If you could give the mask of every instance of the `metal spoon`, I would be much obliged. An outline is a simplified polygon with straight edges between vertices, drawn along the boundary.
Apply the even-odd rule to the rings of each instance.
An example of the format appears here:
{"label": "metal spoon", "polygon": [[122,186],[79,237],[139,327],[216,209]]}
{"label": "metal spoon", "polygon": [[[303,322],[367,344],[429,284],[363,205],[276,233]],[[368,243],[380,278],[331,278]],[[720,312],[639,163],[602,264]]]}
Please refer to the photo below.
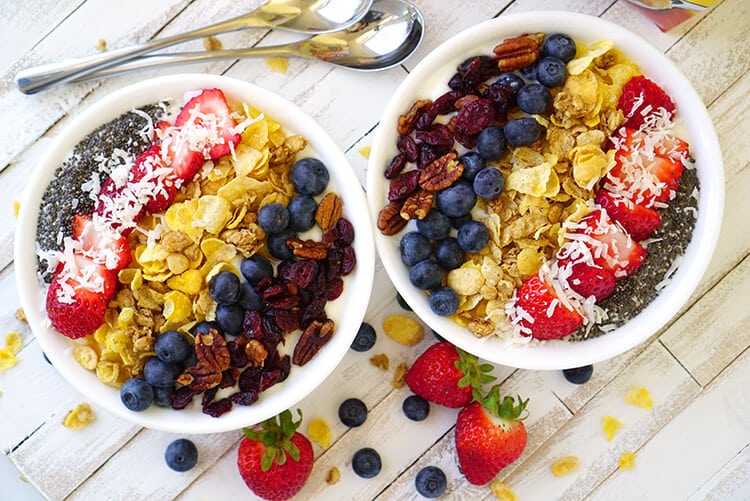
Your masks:
{"label": "metal spoon", "polygon": [[660,11],[668,10],[675,8],[696,12],[701,12],[707,8],[705,6],[686,0],[666,0],[666,2],[656,2],[658,3],[640,0],[628,0],[632,3],[636,5],[649,10]]}
{"label": "metal spoon", "polygon": [[316,59],[355,70],[372,71],[390,68],[400,63],[413,53],[420,44],[424,30],[424,21],[419,9],[402,0],[376,0],[371,9],[359,22],[348,29],[333,33],[315,36],[301,41],[283,45],[225,50],[145,55],[116,67],[110,67],[76,78],[74,82],[84,81],[147,68],[212,60],[278,56]]}
{"label": "metal spoon", "polygon": [[246,28],[272,28],[304,33],[324,33],[340,30],[355,23],[367,13],[374,0],[270,0],[258,9],[243,15],[221,22],[185,33],[153,40],[142,44],[110,51],[93,56],[21,70],[16,76],[16,81],[20,91],[27,94],[32,94],[57,84],[72,80],[81,76],[155,50],[197,38],[201,38]]}

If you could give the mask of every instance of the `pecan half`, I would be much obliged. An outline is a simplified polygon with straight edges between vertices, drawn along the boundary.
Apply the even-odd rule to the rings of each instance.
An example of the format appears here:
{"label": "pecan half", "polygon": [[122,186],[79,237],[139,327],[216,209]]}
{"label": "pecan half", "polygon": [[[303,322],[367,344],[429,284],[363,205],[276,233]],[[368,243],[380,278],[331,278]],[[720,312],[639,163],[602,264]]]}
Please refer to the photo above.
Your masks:
{"label": "pecan half", "polygon": [[446,188],[450,186],[462,176],[464,165],[458,162],[456,152],[450,152],[440,157],[439,157],[425,167],[419,178],[419,185],[424,189],[428,191],[438,191]]}
{"label": "pecan half", "polygon": [[268,355],[268,353],[262,342],[256,339],[250,339],[244,347],[244,351],[248,359],[248,362],[251,367],[262,367]]}
{"label": "pecan half", "polygon": [[388,236],[396,234],[406,226],[407,220],[401,217],[400,212],[402,204],[397,202],[391,202],[380,211],[378,215],[377,226],[381,233]]}
{"label": "pecan half", "polygon": [[315,218],[316,223],[325,231],[336,225],[341,217],[342,213],[342,202],[340,197],[336,194],[330,191],[321,201],[316,209]]}
{"label": "pecan half", "polygon": [[301,258],[314,260],[318,261],[327,258],[328,250],[326,243],[311,240],[289,239],[286,244],[291,248],[294,255]]}
{"label": "pecan half", "polygon": [[222,373],[230,367],[230,354],[225,339],[215,329],[211,329],[205,334],[198,334],[195,338],[195,350],[198,360],[196,365],[188,368],[178,377],[177,382],[182,385],[189,386],[191,390],[198,393],[219,385],[222,379]]}
{"label": "pecan half", "polygon": [[544,38],[544,34],[529,34],[507,39],[493,48],[499,69],[504,72],[507,72],[523,68],[535,62],[538,58],[541,44]]}
{"label": "pecan half", "polygon": [[309,362],[320,349],[324,345],[330,340],[334,333],[334,322],[327,318],[324,322],[314,321],[305,329],[295,346],[292,358],[292,362],[296,365],[301,366]]}
{"label": "pecan half", "polygon": [[432,101],[428,99],[423,100],[418,100],[413,103],[405,115],[400,115],[398,122],[398,131],[400,135],[408,135],[413,129],[417,119],[427,107],[431,105]]}
{"label": "pecan half", "polygon": [[434,193],[421,189],[408,197],[400,211],[401,217],[406,220],[418,219],[421,220],[426,216],[432,206],[434,199]]}

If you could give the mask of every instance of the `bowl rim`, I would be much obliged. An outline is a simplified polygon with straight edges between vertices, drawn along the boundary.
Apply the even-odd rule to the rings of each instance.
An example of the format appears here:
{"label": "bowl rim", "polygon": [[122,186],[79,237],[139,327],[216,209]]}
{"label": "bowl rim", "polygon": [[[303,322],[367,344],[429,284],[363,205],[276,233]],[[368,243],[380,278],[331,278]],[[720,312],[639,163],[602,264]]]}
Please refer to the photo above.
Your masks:
{"label": "bowl rim", "polygon": [[[256,424],[293,406],[309,394],[333,372],[345,355],[365,315],[374,279],[375,252],[365,195],[360,182],[343,152],[327,131],[295,104],[276,94],[251,83],[227,76],[195,73],[187,73],[152,78],[116,90],[76,113],[49,144],[37,164],[24,191],[16,225],[14,248],[16,281],[21,303],[34,336],[54,366],[69,383],[95,404],[122,418],[145,427],[174,433],[199,434],[229,431]],[[130,110],[169,97],[181,100],[186,92],[206,88],[221,88],[229,99],[248,102],[280,123],[287,134],[302,134],[317,156],[326,163],[339,193],[344,199],[344,209],[358,230],[353,244],[357,258],[357,270],[345,278],[344,294],[335,301],[347,303],[336,320],[336,334],[305,367],[294,366],[286,381],[265,391],[257,402],[247,407],[237,406],[219,418],[213,418],[196,410],[177,411],[153,406],[142,412],[129,411],[120,401],[118,390],[99,381],[93,373],[82,368],[72,357],[73,343],[52,329],[44,311],[45,291],[36,272],[35,237],[39,203],[53,173],[79,141],[96,127]]]}
{"label": "bowl rim", "polygon": [[[549,341],[532,346],[510,346],[497,337],[478,338],[449,319],[438,316],[429,309],[424,293],[410,284],[393,238],[384,236],[376,230],[375,240],[378,253],[386,271],[399,292],[423,321],[449,341],[464,350],[495,363],[524,369],[555,370],[591,364],[612,358],[640,344],[668,323],[687,301],[705,273],[719,237],[724,201],[724,178],[722,158],[718,140],[709,115],[701,99],[688,80],[668,57],[641,37],[614,23],[589,15],[563,11],[547,11],[504,15],[464,30],[441,44],[416,65],[395,92],[382,115],[374,136],[368,164],[367,190],[372,222],[377,229],[377,216],[385,200],[385,181],[382,170],[395,152],[395,128],[398,118],[417,97],[436,97],[447,89],[446,83],[458,63],[471,54],[491,52],[491,48],[506,37],[538,32],[566,32],[575,39],[589,44],[604,38],[613,40],[615,45],[635,61],[646,75],[656,79],[683,108],[682,113],[693,153],[706,166],[698,168],[700,187],[698,214],[694,235],[700,235],[699,239],[693,238],[687,248],[682,264],[674,274],[671,283],[640,313],[618,329],[602,336],[577,342]],[[441,83],[432,84],[432,95],[416,93],[430,88],[429,81],[445,76]]]}

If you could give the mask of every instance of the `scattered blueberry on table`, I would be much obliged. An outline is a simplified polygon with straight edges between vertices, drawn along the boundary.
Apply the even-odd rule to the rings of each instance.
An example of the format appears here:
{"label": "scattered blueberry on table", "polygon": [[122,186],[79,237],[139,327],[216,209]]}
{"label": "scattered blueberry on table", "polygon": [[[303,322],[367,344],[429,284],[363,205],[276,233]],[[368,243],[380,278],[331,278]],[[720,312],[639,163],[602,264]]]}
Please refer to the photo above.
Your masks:
{"label": "scattered blueberry on table", "polygon": [[419,471],[415,479],[415,486],[418,493],[422,496],[428,498],[436,498],[442,495],[445,491],[447,487],[447,479],[445,473],[439,468],[435,466],[428,466]]}
{"label": "scattered blueberry on table", "polygon": [[402,410],[405,416],[412,421],[422,421],[428,417],[430,409],[430,405],[428,401],[419,395],[410,395],[403,401]]}
{"label": "scattered blueberry on table", "polygon": [[358,331],[351,345],[351,349],[358,352],[363,352],[367,351],[373,347],[377,339],[377,334],[373,326],[366,322],[362,322]]}
{"label": "scattered blueberry on table", "polygon": [[193,442],[183,438],[175,440],[168,445],[165,451],[165,461],[169,468],[178,472],[184,472],[190,470],[197,464],[198,456],[198,452],[197,448]]}
{"label": "scattered blueberry on table", "polygon": [[357,398],[352,397],[345,400],[339,405],[338,414],[342,423],[349,427],[357,427],[362,425],[366,420],[368,412],[366,405],[364,402]]}
{"label": "scattered blueberry on table", "polygon": [[367,479],[372,478],[378,475],[382,468],[382,463],[381,458],[377,451],[372,448],[366,447],[355,452],[352,459],[352,467],[355,473],[359,476]]}
{"label": "scattered blueberry on table", "polygon": [[587,365],[581,367],[575,368],[563,369],[563,374],[566,380],[574,384],[583,384],[589,381],[593,373],[593,365]]}

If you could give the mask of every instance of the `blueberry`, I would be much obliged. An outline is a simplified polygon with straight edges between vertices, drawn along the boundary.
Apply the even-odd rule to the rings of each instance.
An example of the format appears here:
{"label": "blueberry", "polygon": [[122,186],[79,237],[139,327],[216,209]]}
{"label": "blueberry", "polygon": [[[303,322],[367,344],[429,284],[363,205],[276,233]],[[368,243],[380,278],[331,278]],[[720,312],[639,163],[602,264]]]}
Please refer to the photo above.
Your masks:
{"label": "blueberry", "polygon": [[557,57],[547,56],[540,60],[537,67],[537,78],[540,83],[548,87],[556,87],[561,85],[564,83],[567,76],[567,72],[565,63]]}
{"label": "blueberry", "polygon": [[256,254],[242,261],[240,266],[240,270],[242,274],[249,283],[254,286],[258,284],[263,278],[272,277],[274,274],[274,270],[272,264],[264,257]]}
{"label": "blueberry", "polygon": [[292,183],[297,191],[301,194],[306,195],[318,195],[324,191],[329,181],[329,173],[326,167],[320,160],[308,157],[297,161],[293,166],[291,172],[291,177]]}
{"label": "blueberry", "polygon": [[553,56],[558,58],[567,63],[576,56],[576,43],[567,35],[559,33],[554,33],[547,36],[543,43],[541,52],[543,56]]}
{"label": "blueberry", "polygon": [[176,439],[167,446],[165,453],[165,460],[167,465],[173,470],[179,472],[184,472],[190,470],[197,464],[198,456],[198,452],[194,443],[187,439]]}
{"label": "blueberry", "polygon": [[440,286],[443,278],[444,270],[439,264],[432,260],[426,260],[418,263],[410,269],[409,280],[414,286],[424,290],[434,289]]}
{"label": "blueberry", "polygon": [[[406,266],[412,266],[423,260],[427,259],[431,256],[432,250],[431,240],[421,232],[413,231],[403,235],[399,243],[399,249],[402,261]],[[445,216],[436,211],[439,215],[447,220]],[[431,225],[430,229],[434,229]],[[449,222],[448,229],[450,229]]]}
{"label": "blueberry", "polygon": [[242,307],[236,304],[230,305],[223,305],[221,304],[217,306],[216,313],[216,320],[224,333],[230,336],[237,336],[243,332],[244,311],[243,311]]}
{"label": "blueberry", "polygon": [[214,321],[202,321],[193,326],[190,330],[191,334],[195,335],[200,334],[209,334],[210,329],[214,329],[218,331],[221,329],[218,323]]}
{"label": "blueberry", "polygon": [[476,194],[480,197],[489,200],[493,200],[499,197],[504,188],[505,181],[501,171],[493,167],[487,167],[478,173],[473,182],[473,188]]}
{"label": "blueberry", "polygon": [[261,297],[248,282],[243,282],[241,285],[241,292],[237,303],[244,311],[252,311],[259,310],[263,307],[263,302]]}
{"label": "blueberry", "polygon": [[153,390],[146,380],[141,378],[129,378],[122,386],[120,390],[120,398],[125,407],[133,411],[143,411],[149,407],[153,402],[154,396]]}
{"label": "blueberry", "polygon": [[445,473],[439,468],[435,466],[427,466],[419,471],[415,479],[415,486],[418,493],[425,498],[436,498],[442,495],[445,491],[447,487],[447,479]]}
{"label": "blueberry", "polygon": [[167,363],[156,357],[153,357],[147,361],[144,367],[144,379],[152,386],[157,387],[173,387],[176,379],[182,371],[181,366],[175,363]]}
{"label": "blueberry", "polygon": [[504,73],[499,76],[495,82],[496,83],[509,87],[515,92],[519,92],[517,91],[527,83],[521,77],[514,73]]}
{"label": "blueberry", "polygon": [[278,233],[287,228],[290,220],[290,214],[288,209],[284,205],[277,203],[269,203],[260,208],[258,212],[258,223],[265,232],[270,233]]}
{"label": "blueberry", "polygon": [[448,237],[436,243],[434,251],[435,259],[440,266],[447,270],[458,268],[463,264],[465,255],[463,250],[456,239],[452,237]]}
{"label": "blueberry", "polygon": [[293,258],[293,253],[291,248],[287,244],[287,240],[297,238],[297,234],[288,229],[278,233],[268,235],[267,240],[267,247],[270,254],[275,258],[282,260],[289,260]]}
{"label": "blueberry", "polygon": [[478,221],[469,221],[462,226],[458,231],[457,238],[459,245],[467,252],[473,253],[478,252],[484,248],[489,243],[489,233],[486,226],[482,223]]}
{"label": "blueberry", "polygon": [[[539,83],[531,83],[522,88],[517,95],[517,102],[522,111],[529,114],[541,114],[548,110],[553,98],[548,88]],[[508,137],[506,131],[506,139],[513,144]]]}
{"label": "blueberry", "polygon": [[505,125],[504,130],[506,138],[511,145],[516,146],[527,146],[535,142],[542,135],[541,127],[534,118],[526,117],[517,119],[511,120]]}
{"label": "blueberry", "polygon": [[411,395],[403,401],[402,410],[405,416],[412,421],[423,421],[429,415],[430,405],[428,401],[419,395]]}
{"label": "blueberry", "polygon": [[534,63],[520,69],[519,71],[522,77],[527,81],[531,81],[536,80],[536,64]]}
{"label": "blueberry", "polygon": [[477,172],[486,167],[486,160],[476,152],[469,152],[459,157],[459,161],[464,167],[461,178],[472,182]]}
{"label": "blueberry", "polygon": [[373,448],[366,447],[355,452],[352,459],[352,468],[357,475],[363,478],[372,478],[376,476],[380,473],[382,466],[380,455]]}
{"label": "blueberry", "polygon": [[288,207],[290,217],[289,226],[291,230],[298,232],[304,232],[311,229],[315,224],[315,212],[317,208],[317,202],[309,195],[298,195],[290,200]]}
{"label": "blueberry", "polygon": [[194,350],[188,338],[176,330],[168,330],[159,335],[154,342],[154,350],[159,358],[166,363],[182,363],[189,355]]}
{"label": "blueberry", "polygon": [[429,210],[428,214],[422,219],[416,221],[418,231],[426,237],[435,240],[445,238],[449,233],[451,228],[448,216],[435,208]]}
{"label": "blueberry", "polygon": [[587,365],[581,367],[568,369],[564,369],[563,372],[564,377],[571,383],[576,384],[583,384],[589,381],[593,373],[593,365]]}
{"label": "blueberry", "polygon": [[209,281],[209,295],[219,304],[223,304],[228,305],[236,303],[241,293],[240,282],[239,278],[233,273],[229,271],[222,271],[212,277]]}
{"label": "blueberry", "polygon": [[363,352],[367,351],[373,347],[376,341],[377,337],[376,331],[372,325],[363,321],[351,345],[351,349],[357,352]]}
{"label": "blueberry", "polygon": [[43,357],[46,362],[51,365],[53,365],[52,364],[45,352],[42,351]]}
{"label": "blueberry", "polygon": [[174,386],[169,386],[159,387],[155,386],[152,387],[154,396],[153,403],[159,407],[170,408],[172,403],[172,397],[175,391]]}
{"label": "blueberry", "polygon": [[400,293],[396,293],[396,298],[397,302],[401,308],[407,311],[413,311],[413,310],[409,304],[408,304]]}
{"label": "blueberry", "polygon": [[447,317],[453,314],[457,311],[459,304],[459,296],[452,288],[445,286],[433,291],[428,298],[428,303],[432,312],[440,316]]}
{"label": "blueberry", "polygon": [[471,213],[469,213],[462,216],[458,217],[449,218],[451,223],[451,226],[456,229],[460,228],[464,223],[469,221],[473,219]]}
{"label": "blueberry", "polygon": [[357,427],[361,425],[365,422],[368,413],[367,408],[363,401],[357,398],[348,398],[341,403],[338,409],[338,414],[342,423],[349,427]]}
{"label": "blueberry", "polygon": [[197,354],[196,354],[195,350],[193,350],[182,364],[183,368],[193,367],[197,366],[198,362]]}
{"label": "blueberry", "polygon": [[506,150],[507,143],[501,127],[491,125],[483,129],[479,134],[477,138],[477,150],[480,156],[487,160],[495,160],[500,159]]}
{"label": "blueberry", "polygon": [[463,180],[459,180],[449,187],[438,192],[436,197],[439,210],[448,217],[460,217],[470,213],[476,203],[476,196],[469,182]]}

